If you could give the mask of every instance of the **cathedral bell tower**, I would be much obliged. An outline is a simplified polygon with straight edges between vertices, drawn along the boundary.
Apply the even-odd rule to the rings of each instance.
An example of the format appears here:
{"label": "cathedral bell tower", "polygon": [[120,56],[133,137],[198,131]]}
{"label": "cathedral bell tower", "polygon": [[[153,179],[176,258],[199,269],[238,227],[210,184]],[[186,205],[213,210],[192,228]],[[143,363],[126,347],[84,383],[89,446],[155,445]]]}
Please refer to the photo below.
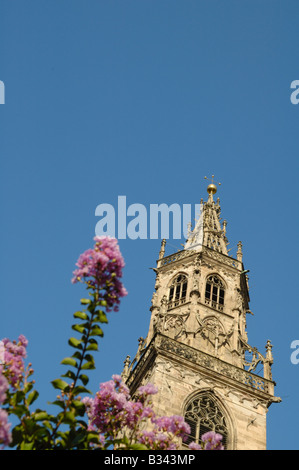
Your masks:
{"label": "cathedral bell tower", "polygon": [[266,450],[266,414],[271,403],[282,401],[275,396],[271,368],[273,362],[271,342],[268,340],[263,354],[249,344],[246,329],[246,315],[250,315],[248,279],[242,260],[242,242],[238,243],[236,258],[230,256],[227,249],[226,220],[221,223],[219,198],[214,202],[217,187],[213,180],[208,187],[208,200],[201,204],[201,213],[193,231],[190,230],[184,249],[165,257],[165,243],[163,239],[155,270],[156,275],[155,290],[152,299],[150,324],[147,339],[139,338],[138,350],[135,359],[126,358],[122,375],[132,393],[141,385],[150,382],[158,387],[159,393],[153,396],[153,406],[158,415],[182,415],[192,431],[185,442],[199,441],[202,434],[212,429],[222,435],[225,448],[235,450]]}

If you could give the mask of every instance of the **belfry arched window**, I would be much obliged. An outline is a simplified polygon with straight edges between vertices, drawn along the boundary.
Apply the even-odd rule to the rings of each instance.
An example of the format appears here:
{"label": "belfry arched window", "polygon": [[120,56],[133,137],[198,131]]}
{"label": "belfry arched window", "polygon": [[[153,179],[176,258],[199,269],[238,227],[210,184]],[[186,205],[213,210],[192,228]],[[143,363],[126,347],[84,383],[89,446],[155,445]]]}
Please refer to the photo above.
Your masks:
{"label": "belfry arched window", "polygon": [[170,308],[178,306],[186,302],[187,294],[187,289],[188,281],[186,276],[182,274],[179,274],[173,281],[169,289],[169,293],[168,306]]}
{"label": "belfry arched window", "polygon": [[205,304],[206,304],[223,312],[224,302],[225,290],[224,285],[221,279],[216,275],[212,275],[207,278],[205,294]]}
{"label": "belfry arched window", "polygon": [[192,442],[201,443],[201,436],[207,432],[213,431],[222,435],[222,445],[227,448],[229,434],[228,429],[227,421],[215,397],[210,392],[202,392],[195,397],[187,406],[183,417],[190,427],[190,434],[186,436],[185,444],[187,445]]}

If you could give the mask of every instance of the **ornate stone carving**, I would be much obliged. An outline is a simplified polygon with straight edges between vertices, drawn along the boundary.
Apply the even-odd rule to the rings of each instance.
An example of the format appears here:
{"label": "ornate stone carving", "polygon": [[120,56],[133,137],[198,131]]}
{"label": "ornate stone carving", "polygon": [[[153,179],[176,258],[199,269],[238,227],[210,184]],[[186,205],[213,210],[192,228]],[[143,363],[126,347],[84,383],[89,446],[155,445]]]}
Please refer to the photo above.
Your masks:
{"label": "ornate stone carving", "polygon": [[190,313],[190,309],[188,309],[187,312],[182,314],[180,311],[176,313],[170,313],[164,316],[164,324],[162,330],[164,332],[165,332],[176,339],[177,339],[183,335],[187,336],[186,325],[186,321],[188,320]]}
{"label": "ornate stone carving", "polygon": [[157,307],[158,303],[158,295],[156,291],[155,291],[152,296],[152,307]]}
{"label": "ornate stone carving", "polygon": [[267,379],[258,376],[231,364],[225,362],[215,357],[209,355],[203,352],[177,342],[169,338],[161,337],[159,343],[158,342],[160,348],[171,353],[219,373],[225,376],[233,379],[254,389],[268,393],[272,395],[273,389],[273,383]]}
{"label": "ornate stone carving", "polygon": [[205,254],[209,257],[221,263],[234,268],[240,269],[242,268],[242,264],[241,262],[221,253],[209,248],[205,246],[203,246],[203,253]]}
{"label": "ornate stone carving", "polygon": [[199,334],[206,342],[208,346],[210,346],[212,352],[217,356],[219,351],[223,346],[228,345],[231,350],[230,342],[230,338],[235,330],[233,324],[228,332],[225,331],[223,326],[219,320],[216,316],[210,316],[202,320],[198,310],[196,314],[196,319],[198,323],[198,327],[194,333],[194,338]]}
{"label": "ornate stone carving", "polygon": [[183,250],[176,253],[165,257],[160,260],[159,261],[159,267],[165,266],[169,264],[182,259],[186,257],[188,257],[192,255],[197,252],[194,250]]}

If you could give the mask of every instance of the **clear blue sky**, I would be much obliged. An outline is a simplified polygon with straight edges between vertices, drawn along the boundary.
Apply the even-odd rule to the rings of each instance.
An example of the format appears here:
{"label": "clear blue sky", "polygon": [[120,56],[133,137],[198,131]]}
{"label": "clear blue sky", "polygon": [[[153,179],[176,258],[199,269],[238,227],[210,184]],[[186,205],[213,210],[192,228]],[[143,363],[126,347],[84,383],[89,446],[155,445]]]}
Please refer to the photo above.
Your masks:
{"label": "clear blue sky", "polygon": [[[131,0],[58,0],[0,0],[0,78],[5,84],[5,105],[0,105],[0,126],[1,300],[0,337],[16,338],[22,332],[29,340],[29,359],[33,363],[37,387],[41,395],[38,404],[41,408],[56,396],[49,383],[66,369],[59,362],[71,352],[66,342],[71,335],[72,316],[84,292],[82,286],[72,286],[70,280],[78,255],[91,246],[96,224],[95,209],[101,202],[116,205],[118,195],[126,195],[128,204],[195,204],[207,196],[204,176],[213,174],[223,183],[219,192],[223,217],[228,220],[227,232],[234,256],[239,239],[244,243],[244,266],[250,270],[251,309],[255,315],[248,319],[249,342],[263,352],[267,339],[272,340],[274,359],[273,374],[277,384],[276,393],[283,401],[270,407],[268,415],[268,449],[298,449],[297,424],[299,416],[299,367],[290,362],[290,343],[299,337],[297,294],[298,270],[298,141],[299,107],[290,103],[290,83],[299,78],[299,39],[298,26],[299,4],[297,0],[229,0],[225,1]],[[128,240],[120,240],[120,248],[125,258],[124,283],[130,294],[123,301],[119,313],[111,313],[96,361],[97,369],[92,375],[91,388],[96,391],[99,383],[120,372],[127,354],[135,355],[139,336],[146,336],[150,315],[150,301],[154,288],[154,273],[148,268],[154,266],[160,246],[160,240]],[[167,253],[180,246],[180,240],[169,240]]]}

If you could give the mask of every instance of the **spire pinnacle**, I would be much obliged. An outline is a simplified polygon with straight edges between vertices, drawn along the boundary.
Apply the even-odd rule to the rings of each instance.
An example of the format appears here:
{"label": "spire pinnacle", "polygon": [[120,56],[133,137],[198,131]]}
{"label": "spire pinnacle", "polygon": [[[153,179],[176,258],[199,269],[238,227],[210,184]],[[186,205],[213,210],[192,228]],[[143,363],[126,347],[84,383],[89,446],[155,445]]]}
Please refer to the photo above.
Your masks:
{"label": "spire pinnacle", "polygon": [[[216,184],[221,185],[221,183],[219,182],[215,184],[214,179],[214,175],[212,175],[212,179],[210,179],[211,183],[208,185],[207,190],[207,191],[209,194],[211,196],[217,192],[217,188]],[[204,179],[208,179],[205,175]]]}
{"label": "spire pinnacle", "polygon": [[165,251],[166,239],[163,239],[161,243],[161,248],[159,254],[159,259],[162,259],[164,257]]}

